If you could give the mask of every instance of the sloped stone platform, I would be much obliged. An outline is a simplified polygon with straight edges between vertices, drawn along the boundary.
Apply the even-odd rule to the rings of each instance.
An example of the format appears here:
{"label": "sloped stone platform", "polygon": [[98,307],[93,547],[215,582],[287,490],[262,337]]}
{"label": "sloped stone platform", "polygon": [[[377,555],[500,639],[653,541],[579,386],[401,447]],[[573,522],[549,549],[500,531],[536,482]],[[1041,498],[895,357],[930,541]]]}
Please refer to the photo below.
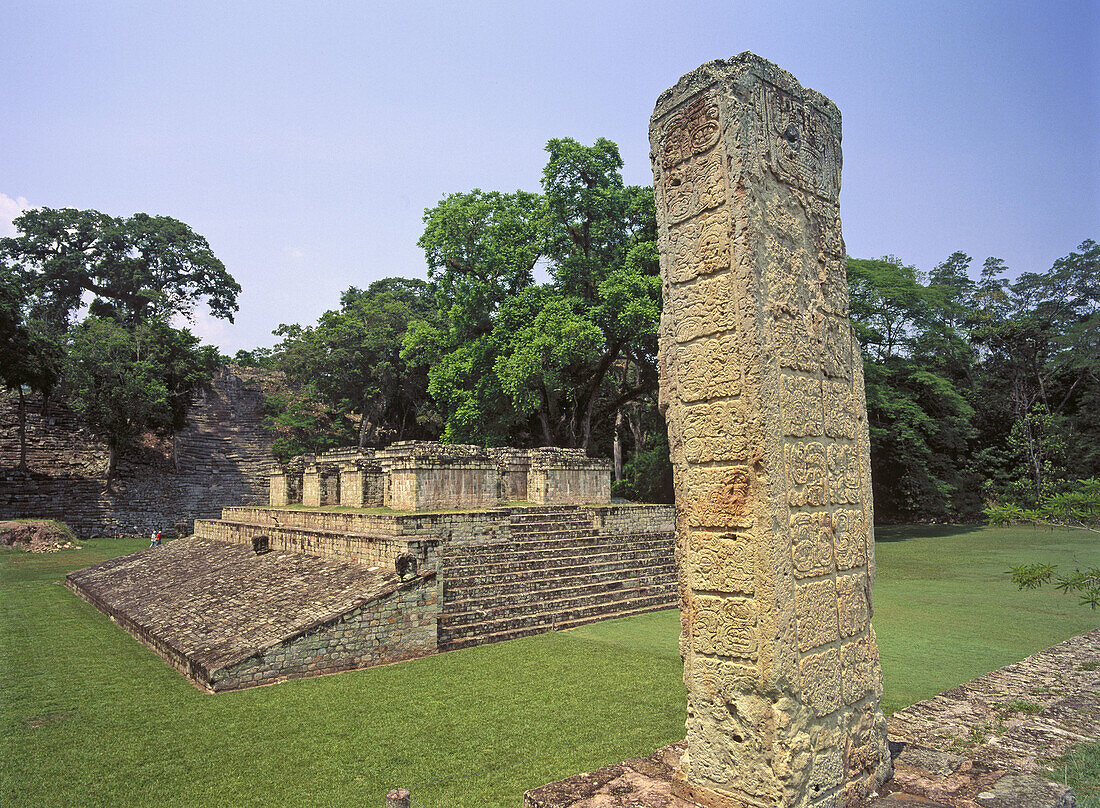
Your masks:
{"label": "sloped stone platform", "polygon": [[426,571],[405,582],[390,568],[381,568],[285,551],[255,553],[251,546],[192,537],[108,561],[68,574],[65,585],[111,618],[203,689],[213,692],[400,660],[436,652],[438,595],[434,571]]}

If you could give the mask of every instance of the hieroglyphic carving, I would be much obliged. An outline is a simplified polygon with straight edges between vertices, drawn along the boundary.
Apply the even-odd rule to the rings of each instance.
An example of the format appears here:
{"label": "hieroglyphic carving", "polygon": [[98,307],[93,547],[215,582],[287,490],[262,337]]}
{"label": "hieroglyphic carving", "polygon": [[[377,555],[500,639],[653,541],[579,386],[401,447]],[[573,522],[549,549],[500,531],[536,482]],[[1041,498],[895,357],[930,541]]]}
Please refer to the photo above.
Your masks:
{"label": "hieroglyphic carving", "polygon": [[698,276],[716,273],[730,268],[729,214],[727,210],[710,210],[671,229],[669,233],[669,245],[673,282],[686,281]]}
{"label": "hieroglyphic carving", "polygon": [[833,554],[833,525],[829,513],[796,512],[791,515],[790,522],[795,574],[798,579],[829,574],[835,569]]}
{"label": "hieroglyphic carving", "polygon": [[824,432],[828,437],[852,439],[856,438],[857,423],[856,414],[856,398],[852,391],[851,383],[826,380],[823,383],[824,421]]}
{"label": "hieroglyphic carving", "polygon": [[707,63],[661,97],[650,125],[664,305],[660,330],[661,405],[666,415],[678,510],[678,559],[681,566],[682,643],[689,707],[687,750],[681,765],[694,795],[715,793],[714,804],[825,806],[865,798],[891,767],[876,696],[880,674],[870,620],[870,584],[873,567],[866,423],[859,352],[848,321],[846,257],[839,216],[840,120],[836,106],[772,64],[746,53],[732,61]]}
{"label": "hieroglyphic carving", "polygon": [[861,566],[867,563],[868,530],[864,511],[851,509],[839,509],[832,514],[835,542],[835,556],[838,569],[845,570]]}
{"label": "hieroglyphic carving", "polygon": [[753,545],[745,535],[736,532],[708,533],[694,530],[689,537],[689,550],[685,564],[689,585],[696,591],[752,594],[755,586],[755,558]]}
{"label": "hieroglyphic carving", "polygon": [[736,326],[736,303],[730,278],[726,275],[713,278],[701,278],[694,283],[671,284],[665,306],[672,319],[675,341],[681,343],[690,341],[699,337],[733,330]]}
{"label": "hieroglyphic carving", "polygon": [[780,177],[796,187],[829,199],[836,199],[840,186],[839,121],[835,124],[814,105],[782,88],[765,81],[756,87],[755,102],[761,125],[761,142],[767,146],[766,153],[772,167]]}
{"label": "hieroglyphic carving", "polygon": [[869,588],[866,576],[858,573],[838,576],[836,580],[836,590],[841,636],[847,638],[862,633],[868,625],[870,617]]}
{"label": "hieroglyphic carving", "polygon": [[805,318],[801,316],[794,316],[784,313],[778,313],[774,322],[775,349],[782,367],[809,372],[817,372],[821,368],[820,349],[820,340],[811,331]]}
{"label": "hieroglyphic carving", "polygon": [[671,116],[665,123],[663,158],[663,168],[670,169],[695,155],[702,154],[718,143],[720,133],[718,105],[713,93],[704,93],[693,100]]}
{"label": "hieroglyphic carving", "polygon": [[686,461],[692,463],[731,462],[736,463],[746,463],[749,455],[746,425],[741,410],[743,405],[735,399],[699,403],[684,407],[682,419],[674,429],[682,430],[681,440]]}
{"label": "hieroglyphic carving", "polygon": [[730,389],[736,388],[740,379],[740,369],[737,358],[737,339],[731,335],[721,335],[716,337],[704,337],[690,343],[675,346],[668,351],[670,371],[676,373],[680,382],[679,392],[685,402],[690,402],[725,396]]}
{"label": "hieroglyphic carving", "polygon": [[835,505],[858,504],[862,503],[862,485],[858,454],[854,444],[830,444],[827,449],[828,473],[828,502]]}
{"label": "hieroglyphic carving", "polygon": [[788,504],[793,507],[820,506],[827,504],[827,454],[825,445],[819,442],[788,444],[785,448],[788,487],[787,498]]}
{"label": "hieroglyphic carving", "polygon": [[827,579],[799,584],[795,586],[798,647],[803,652],[833,642],[839,638],[838,622],[838,601],[837,590],[832,579]]}
{"label": "hieroglyphic carving", "polygon": [[685,469],[686,481],[693,492],[692,498],[681,505],[690,525],[694,527],[735,527],[750,528],[753,523],[753,515],[750,506],[749,496],[752,477],[748,469],[740,466],[725,467],[689,467]]}
{"label": "hieroglyphic carving", "polygon": [[692,622],[694,629],[692,644],[693,650],[698,653],[745,659],[755,659],[757,652],[756,627],[758,610],[753,602],[745,599],[699,595],[693,599],[694,616]]}
{"label": "hieroglyphic carving", "polygon": [[781,405],[783,414],[784,434],[791,437],[821,436],[823,431],[822,384],[820,380],[785,374],[782,376]]}
{"label": "hieroglyphic carving", "polygon": [[850,325],[834,317],[826,317],[823,323],[822,336],[822,364],[825,375],[834,378],[850,379],[852,358],[852,341]]}
{"label": "hieroglyphic carving", "polygon": [[824,716],[834,711],[839,707],[841,694],[840,669],[840,655],[837,649],[833,648],[817,653],[809,653],[802,657],[799,662],[802,699],[811,707],[818,716]]}

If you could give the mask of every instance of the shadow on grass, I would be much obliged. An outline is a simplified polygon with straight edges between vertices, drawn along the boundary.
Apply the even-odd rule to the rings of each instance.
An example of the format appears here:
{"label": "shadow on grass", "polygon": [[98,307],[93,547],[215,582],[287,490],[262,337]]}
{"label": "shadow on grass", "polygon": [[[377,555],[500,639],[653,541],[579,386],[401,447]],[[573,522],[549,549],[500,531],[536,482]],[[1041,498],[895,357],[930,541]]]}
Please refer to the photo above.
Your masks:
{"label": "shadow on grass", "polygon": [[978,524],[965,525],[955,524],[935,524],[931,525],[875,525],[875,542],[898,542],[916,538],[939,538],[959,535],[983,530],[987,526]]}

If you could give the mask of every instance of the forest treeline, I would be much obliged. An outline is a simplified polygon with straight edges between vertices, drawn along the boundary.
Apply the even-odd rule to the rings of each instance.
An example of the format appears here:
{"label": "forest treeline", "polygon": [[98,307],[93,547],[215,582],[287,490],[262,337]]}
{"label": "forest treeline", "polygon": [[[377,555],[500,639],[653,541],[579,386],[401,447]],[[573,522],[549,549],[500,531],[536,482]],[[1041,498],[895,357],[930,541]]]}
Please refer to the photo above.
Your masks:
{"label": "forest treeline", "polygon": [[[428,439],[488,445],[577,447],[614,460],[614,494],[635,500],[672,501],[665,425],[657,407],[657,340],[661,295],[653,189],[623,184],[618,147],[602,138],[589,147],[563,137],[550,142],[539,192],[468,191],[449,194],[425,212],[420,244],[428,265],[427,279],[388,278],[348,291],[313,324],[281,324],[274,347],[239,352],[236,361],[281,370],[290,384],[270,397],[268,421],[279,458],[343,445],[380,446],[396,440]],[[976,262],[958,251],[926,274],[896,258],[848,259],[850,306],[865,365],[876,517],[879,521],[978,520],[990,502],[1035,507],[1100,472],[1100,245],[1087,239],[1048,269],[1015,274],[998,258]],[[198,234],[172,218],[142,214],[117,219],[95,211],[41,208],[16,218],[17,236],[0,240],[0,378],[23,402],[27,390],[69,401],[110,448],[109,488],[118,455],[142,444],[151,432],[169,440],[184,426],[191,396],[226,358],[177,325],[203,300],[214,316],[232,320],[240,287]]]}
{"label": "forest treeline", "polygon": [[[665,426],[657,408],[656,338],[661,302],[652,189],[623,184],[618,148],[606,139],[586,147],[570,139],[550,140],[540,193],[474,191],[450,194],[425,213],[421,245],[429,266],[427,280],[389,278],[347,292],[313,325],[280,325],[276,347],[238,354],[236,359],[285,371],[295,391],[274,398],[270,420],[281,457],[347,444],[380,445],[396,440],[427,439],[495,445],[579,447],[615,460],[614,493],[631,499],[672,501]],[[878,521],[978,521],[986,504],[1006,500],[1029,506],[1100,473],[1100,245],[1088,239],[1045,271],[1013,274],[1003,261],[990,257],[980,265],[959,251],[925,274],[893,257],[848,260],[851,315],[864,355],[876,514]]]}

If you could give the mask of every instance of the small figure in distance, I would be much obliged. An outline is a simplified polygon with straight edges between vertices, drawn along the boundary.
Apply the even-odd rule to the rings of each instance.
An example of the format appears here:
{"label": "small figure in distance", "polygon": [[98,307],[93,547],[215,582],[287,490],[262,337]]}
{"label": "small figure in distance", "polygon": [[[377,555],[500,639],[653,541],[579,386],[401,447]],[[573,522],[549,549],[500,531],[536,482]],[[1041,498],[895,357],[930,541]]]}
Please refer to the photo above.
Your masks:
{"label": "small figure in distance", "polygon": [[157,531],[154,530],[150,536],[150,543],[149,547],[150,549],[157,546],[157,535],[158,537]]}
{"label": "small figure in distance", "polygon": [[155,546],[160,547],[162,544],[162,538],[161,531],[157,530],[155,538]]}

